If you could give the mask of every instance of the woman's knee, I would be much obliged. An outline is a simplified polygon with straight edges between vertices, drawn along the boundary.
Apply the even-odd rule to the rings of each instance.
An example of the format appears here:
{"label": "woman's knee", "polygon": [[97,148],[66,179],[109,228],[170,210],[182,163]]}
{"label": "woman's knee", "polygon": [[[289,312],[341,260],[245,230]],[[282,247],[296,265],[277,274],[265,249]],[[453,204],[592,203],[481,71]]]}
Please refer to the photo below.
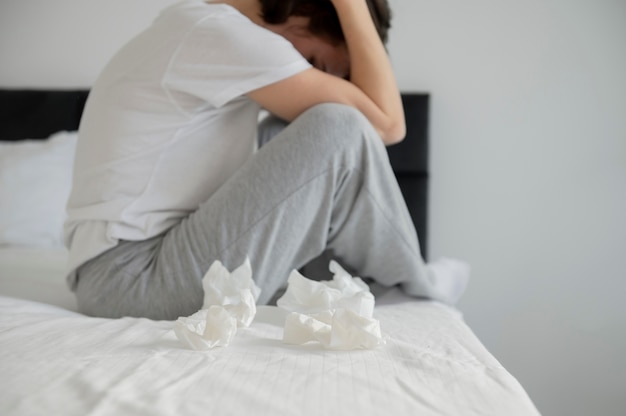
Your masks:
{"label": "woman's knee", "polygon": [[364,141],[380,141],[380,138],[365,116],[358,110],[353,107],[347,105],[332,103],[324,103],[312,107],[302,114],[297,120],[315,131],[316,138],[331,148],[337,147],[343,149],[347,147],[361,146]]}
{"label": "woman's knee", "polygon": [[322,103],[312,107],[303,113],[300,117],[311,119],[317,123],[334,127],[363,129],[368,127],[369,122],[361,112],[355,108],[347,105],[334,103]]}

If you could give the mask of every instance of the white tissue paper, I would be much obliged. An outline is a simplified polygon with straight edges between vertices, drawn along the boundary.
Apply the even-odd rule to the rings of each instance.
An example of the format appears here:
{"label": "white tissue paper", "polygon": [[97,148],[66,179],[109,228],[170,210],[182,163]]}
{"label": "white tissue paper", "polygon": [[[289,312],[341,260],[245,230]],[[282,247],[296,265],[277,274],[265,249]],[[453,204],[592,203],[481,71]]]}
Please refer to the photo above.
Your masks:
{"label": "white tissue paper", "polygon": [[213,263],[203,278],[202,282],[205,295],[202,308],[194,314],[188,317],[181,317],[175,322],[174,331],[179,340],[194,350],[205,350],[220,346],[227,346],[235,335],[238,327],[248,327],[256,315],[256,304],[260,291],[252,279],[251,263],[247,260],[231,273],[217,260]]}
{"label": "white tissue paper", "polygon": [[227,346],[234,336],[237,330],[237,320],[224,308],[220,306],[212,306],[207,309],[202,309],[188,317],[182,317],[177,320],[174,329],[176,335],[181,341],[194,350],[205,350],[213,348],[217,346]]}
{"label": "white tissue paper", "polygon": [[278,306],[290,312],[286,320],[282,342],[299,345],[311,342],[317,342],[329,349],[371,349],[385,343],[381,334],[379,321],[373,318],[374,298],[368,287],[360,278],[350,276],[336,261],[331,261],[329,267],[334,276],[332,281],[315,281],[308,279],[295,270],[289,276],[286,292],[277,302]]}
{"label": "white tissue paper", "polygon": [[246,327],[250,325],[256,313],[256,301],[260,293],[260,289],[256,285],[252,279],[252,272],[249,260],[247,258],[245,262],[231,273],[218,260],[213,263],[204,277],[202,282],[205,295],[202,310],[214,305],[218,305],[222,306],[236,318],[239,327]]}

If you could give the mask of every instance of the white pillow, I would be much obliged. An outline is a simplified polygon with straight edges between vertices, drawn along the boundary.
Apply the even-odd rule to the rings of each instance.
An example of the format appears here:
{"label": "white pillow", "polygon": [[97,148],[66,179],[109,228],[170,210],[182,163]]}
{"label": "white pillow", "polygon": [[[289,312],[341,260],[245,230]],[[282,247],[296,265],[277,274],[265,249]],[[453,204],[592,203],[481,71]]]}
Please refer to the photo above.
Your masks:
{"label": "white pillow", "polygon": [[63,246],[62,229],[66,214],[65,210],[71,187],[73,162],[77,136],[77,132],[57,132],[45,140],[26,140],[11,142],[0,142],[0,246],[13,245],[37,247]]}

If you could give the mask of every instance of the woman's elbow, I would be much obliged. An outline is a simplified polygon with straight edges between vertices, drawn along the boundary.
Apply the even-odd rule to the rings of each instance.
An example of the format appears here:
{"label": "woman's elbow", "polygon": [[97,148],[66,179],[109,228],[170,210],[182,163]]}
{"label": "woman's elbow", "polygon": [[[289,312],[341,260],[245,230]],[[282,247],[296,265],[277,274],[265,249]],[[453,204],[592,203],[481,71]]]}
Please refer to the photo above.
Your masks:
{"label": "woman's elbow", "polygon": [[406,134],[406,123],[402,120],[390,124],[383,130],[379,132],[383,141],[387,146],[399,143],[405,138]]}

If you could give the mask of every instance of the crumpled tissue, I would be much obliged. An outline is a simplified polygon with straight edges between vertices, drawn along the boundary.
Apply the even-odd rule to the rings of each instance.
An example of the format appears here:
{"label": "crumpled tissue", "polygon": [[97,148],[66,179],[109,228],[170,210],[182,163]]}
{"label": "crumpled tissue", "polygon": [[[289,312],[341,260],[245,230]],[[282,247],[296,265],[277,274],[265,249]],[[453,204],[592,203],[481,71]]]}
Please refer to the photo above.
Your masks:
{"label": "crumpled tissue", "polygon": [[202,283],[205,295],[202,309],[206,309],[214,305],[218,305],[222,306],[236,318],[238,327],[246,327],[250,325],[256,313],[256,302],[260,293],[260,289],[254,282],[252,278],[252,272],[249,258],[245,262],[231,273],[218,260],[213,263],[204,277]]}
{"label": "crumpled tissue", "polygon": [[203,278],[202,283],[205,295],[202,308],[191,316],[178,318],[174,326],[174,331],[179,340],[194,350],[205,350],[220,346],[227,346],[236,334],[237,328],[249,326],[256,313],[256,304],[260,291],[252,279],[252,272],[249,260],[247,260],[231,273],[218,260],[213,263]]}
{"label": "crumpled tissue", "polygon": [[374,304],[374,297],[369,288],[360,278],[351,276],[336,261],[331,261],[329,267],[334,276],[332,281],[315,281],[308,279],[295,270],[290,274],[286,291],[277,302],[278,306],[290,312],[286,319],[282,342],[299,345],[311,342],[316,342],[329,349],[345,350],[354,349],[371,349],[385,343],[381,333],[379,321],[373,318]]}

